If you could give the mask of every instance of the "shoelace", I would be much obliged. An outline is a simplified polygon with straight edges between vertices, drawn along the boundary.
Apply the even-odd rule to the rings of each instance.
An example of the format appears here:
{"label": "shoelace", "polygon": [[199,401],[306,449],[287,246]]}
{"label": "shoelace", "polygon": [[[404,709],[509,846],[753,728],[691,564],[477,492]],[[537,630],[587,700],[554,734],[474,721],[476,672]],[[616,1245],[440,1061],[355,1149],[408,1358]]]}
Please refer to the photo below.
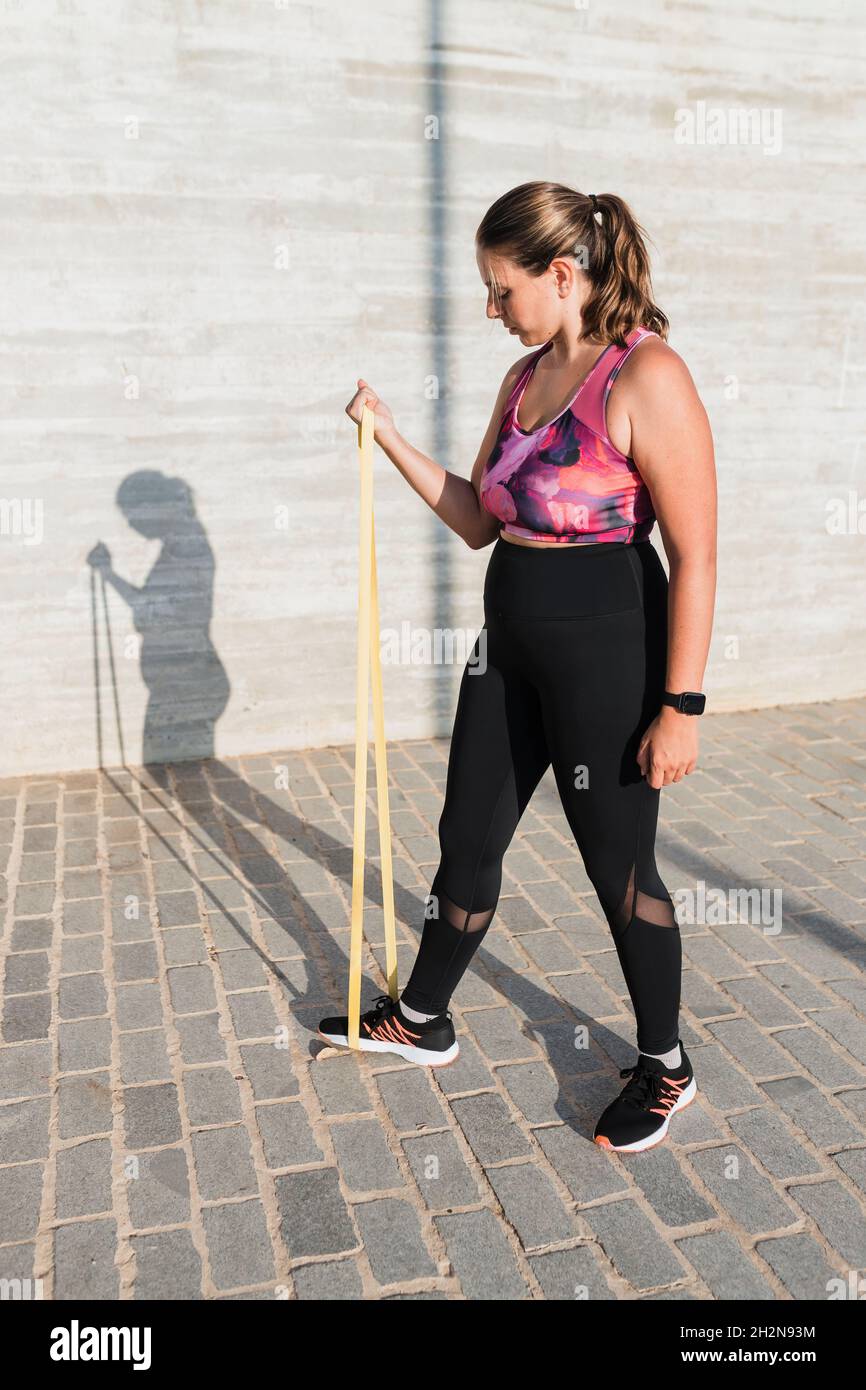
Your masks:
{"label": "shoelace", "polygon": [[632,1077],[621,1094],[620,1100],[633,1104],[639,1108],[646,1108],[650,1101],[655,1102],[659,1100],[663,1078],[661,1073],[650,1069],[645,1064],[642,1058],[633,1066],[619,1070],[620,1078]]}
{"label": "shoelace", "polygon": [[388,1007],[393,1007],[393,1002],[389,994],[382,994],[374,999],[373,1005],[366,1015],[367,1019],[372,1015],[372,1021],[378,1024]]}

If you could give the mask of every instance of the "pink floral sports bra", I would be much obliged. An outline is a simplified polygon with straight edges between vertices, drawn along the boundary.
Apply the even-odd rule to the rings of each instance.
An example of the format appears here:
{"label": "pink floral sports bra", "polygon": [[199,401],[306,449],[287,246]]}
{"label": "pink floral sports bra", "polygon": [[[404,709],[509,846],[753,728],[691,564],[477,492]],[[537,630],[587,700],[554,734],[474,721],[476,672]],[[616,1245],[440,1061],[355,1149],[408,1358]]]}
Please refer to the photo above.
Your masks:
{"label": "pink floral sports bra", "polygon": [[552,543],[635,542],[647,538],[656,522],[650,494],[631,457],[624,456],[608,439],[604,412],[611,387],[628,355],[643,338],[658,336],[650,330],[637,328],[627,335],[625,348],[610,344],[600,356],[565,410],[553,421],[526,432],[517,424],[517,412],[528,382],[539,359],[552,347],[549,341],[531,357],[509,395],[494,448],[484,466],[480,487],[482,506],[503,523],[505,532],[524,538]]}

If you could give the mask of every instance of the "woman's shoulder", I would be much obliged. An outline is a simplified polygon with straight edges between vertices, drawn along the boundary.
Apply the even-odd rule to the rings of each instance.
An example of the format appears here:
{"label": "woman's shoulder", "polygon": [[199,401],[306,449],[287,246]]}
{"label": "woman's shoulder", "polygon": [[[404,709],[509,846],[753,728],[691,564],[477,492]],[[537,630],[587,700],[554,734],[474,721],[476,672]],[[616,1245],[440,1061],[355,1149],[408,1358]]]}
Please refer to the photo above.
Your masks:
{"label": "woman's shoulder", "polygon": [[617,374],[621,394],[642,394],[646,391],[654,393],[661,390],[675,390],[694,385],[690,372],[683,358],[657,333],[648,330],[645,336],[640,338],[622,362]]}

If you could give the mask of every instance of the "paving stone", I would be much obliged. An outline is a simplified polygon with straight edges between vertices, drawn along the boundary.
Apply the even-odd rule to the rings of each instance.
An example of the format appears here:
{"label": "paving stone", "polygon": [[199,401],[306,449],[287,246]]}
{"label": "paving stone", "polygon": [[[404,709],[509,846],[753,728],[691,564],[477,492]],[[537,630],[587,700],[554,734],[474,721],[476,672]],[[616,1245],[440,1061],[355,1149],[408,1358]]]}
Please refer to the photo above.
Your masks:
{"label": "paving stone", "polygon": [[566,971],[573,970],[580,961],[571,940],[555,929],[550,930],[530,933],[520,936],[520,944],[534,964],[543,972]]}
{"label": "paving stone", "polygon": [[235,1034],[240,1039],[274,1038],[279,1022],[269,992],[265,990],[228,994],[228,1002]]}
{"label": "paving stone", "polygon": [[682,933],[684,959],[689,961],[712,979],[725,982],[726,986],[729,980],[748,975],[748,967],[741,961],[721,942],[713,934],[701,931],[693,934]]}
{"label": "paving stone", "polygon": [[697,1271],[715,1298],[728,1301],[746,1301],[775,1300],[776,1292],[730,1234],[721,1230],[677,1239],[676,1245]]}
{"label": "paving stone", "polygon": [[763,1107],[730,1117],[728,1123],[733,1131],[773,1176],[783,1179],[822,1171],[822,1166],[798,1141],[786,1123],[770,1108]]}
{"label": "paving stone", "polygon": [[825,1039],[812,1027],[782,1030],[777,1036],[781,1043],[796,1060],[791,1069],[798,1063],[820,1083],[828,1087],[854,1084],[862,1079],[862,1075],[835,1046]]}
{"label": "paving stone", "polygon": [[104,968],[104,938],[99,935],[64,938],[61,945],[61,961],[60,968],[62,974],[81,974],[102,972]]}
{"label": "paving stone", "polygon": [[200,1126],[224,1123],[241,1119],[240,1095],[237,1081],[226,1067],[213,1066],[201,1069],[184,1071],[183,1086],[190,1125]]}
{"label": "paving stone", "polygon": [[589,1246],[579,1246],[569,1249],[533,1256],[530,1261],[533,1272],[538,1280],[546,1299],[591,1301],[612,1300],[615,1296],[606,1282]]}
{"label": "paving stone", "polygon": [[35,1243],[30,1242],[4,1246],[0,1250],[0,1279],[12,1280],[16,1279],[22,1281],[21,1298],[44,1297],[44,1281],[37,1282],[35,1274],[36,1259],[35,1254]]}
{"label": "paving stone", "polygon": [[156,897],[157,912],[160,926],[165,928],[192,924],[196,924],[201,920],[195,893],[191,891],[180,891],[182,892],[158,893]]}
{"label": "paving stone", "polygon": [[482,1164],[486,1165],[530,1154],[531,1146],[512,1119],[502,1098],[494,1094],[485,1094],[453,1100],[452,1111],[470,1146]]}
{"label": "paving stone", "polygon": [[61,1226],[54,1231],[54,1266],[55,1272],[54,1299],[79,1301],[87,1299],[118,1300],[119,1271],[114,1262],[116,1247],[116,1226],[113,1219],[101,1218]]}
{"label": "paving stone", "polygon": [[220,951],[218,958],[219,967],[223,978],[224,988],[228,991],[259,988],[267,982],[267,972],[264,962],[258,952],[252,949]]}
{"label": "paving stone", "polygon": [[219,1032],[219,1014],[214,1013],[181,1017],[174,1021],[180,1037],[182,1058],[186,1066],[225,1060],[226,1055],[225,1043]]}
{"label": "paving stone", "polygon": [[65,1139],[108,1133],[112,1130],[112,1097],[110,1073],[106,1070],[61,1078],[58,1083],[59,1107],[59,1136]]}
{"label": "paving stone", "polygon": [[[798,1076],[762,1084],[770,1100],[786,1112],[794,1122],[816,1146],[823,1148],[854,1142],[863,1136],[844,1113],[823,1096],[806,1077]],[[849,1093],[842,1092],[838,1099],[844,1102]]]}
{"label": "paving stone", "polygon": [[396,1162],[388,1147],[379,1121],[375,1119],[340,1122],[331,1126],[331,1138],[341,1175],[348,1189],[357,1193],[380,1191],[402,1187],[404,1183]]}
{"label": "paving stone", "polygon": [[415,1066],[407,1069],[377,1075],[376,1082],[384,1103],[398,1132],[441,1126],[446,1118],[441,1103],[432,1089],[428,1074]]}
{"label": "paving stone", "polygon": [[339,1186],[337,1170],[333,1168],[323,1168],[277,1176],[274,1184],[281,1217],[282,1237],[292,1259],[315,1255],[336,1254],[356,1250],[359,1245]]}
{"label": "paving stone", "polygon": [[15,1043],[48,1037],[52,1012],[52,1001],[50,993],[13,996],[6,997],[3,1007],[2,1034],[3,1041],[7,1043]]}
{"label": "paving stone", "polygon": [[324,1156],[315,1139],[304,1109],[300,1103],[263,1104],[256,1106],[256,1119],[263,1142],[266,1164],[273,1169],[297,1165],[323,1162]]}
{"label": "paving stone", "polygon": [[11,940],[11,948],[12,952],[37,950],[50,947],[54,930],[53,923],[50,918],[38,918],[14,923]]}
{"label": "paving stone", "polygon": [[729,1058],[716,1045],[703,1045],[694,1049],[688,1048],[699,1090],[703,1092],[712,1106],[722,1112],[762,1103],[762,1094],[742,1072],[732,1064]]}
{"label": "paving stone", "polygon": [[579,1233],[572,1212],[567,1209],[549,1177],[534,1164],[526,1163],[487,1170],[487,1176],[503,1209],[505,1217],[517,1234],[523,1247],[527,1250],[566,1240]]}
{"label": "paving stone", "polygon": [[372,1101],[362,1081],[356,1056],[347,1054],[330,1057],[311,1068],[310,1077],[324,1113],[331,1116],[372,1111]]}
{"label": "paving stone", "polygon": [[362,1279],[355,1263],[351,1260],[321,1262],[293,1269],[292,1276],[298,1300],[335,1301],[349,1301],[360,1300],[362,1295]]}
{"label": "paving stone", "polygon": [[682,1006],[698,1019],[719,1018],[737,1013],[737,1005],[721,991],[711,986],[698,972],[685,968],[682,973],[681,990]]}
{"label": "paving stone", "polygon": [[466,1015],[466,1020],[484,1055],[492,1061],[520,1058],[531,1058],[538,1055],[537,1043],[525,1035],[512,1011],[506,1008],[474,1010]]}
{"label": "paving stone", "polygon": [[815,1010],[810,1016],[810,1020],[832,1036],[839,1045],[847,1051],[848,1056],[862,1067],[866,1066],[866,1021],[857,1018],[851,1009],[844,1008]]}
{"label": "paving stone", "polygon": [[263,1210],[259,1199],[206,1208],[202,1214],[213,1281],[217,1288],[223,1289],[241,1285],[262,1283],[274,1277],[273,1253]]}
{"label": "paving stone", "polygon": [[49,1149],[48,1130],[50,1107],[47,1098],[0,1105],[0,1165],[47,1157]]}
{"label": "paving stone", "polygon": [[259,1193],[252,1159],[249,1136],[244,1126],[238,1126],[197,1131],[192,1137],[193,1150],[199,1188],[202,1198],[207,1201]]}
{"label": "paving stone", "polygon": [[151,980],[158,976],[158,965],[155,944],[151,941],[142,941],[129,944],[114,946],[112,953],[115,978],[118,983],[126,983],[142,980]]}
{"label": "paving stone", "polygon": [[751,1077],[757,1079],[787,1075],[796,1070],[790,1058],[774,1041],[764,1034],[748,1019],[736,1019],[707,1024],[707,1031],[720,1041]]}
{"label": "paving stone", "polygon": [[538,1124],[560,1120],[573,1107],[564,1101],[561,1088],[549,1067],[544,1062],[531,1062],[499,1067],[496,1073],[505,1086],[514,1105],[530,1123]]}
{"label": "paving stone", "polygon": [[278,1048],[272,1043],[242,1045],[240,1050],[246,1074],[252,1086],[255,1100],[280,1099],[297,1095],[299,1088],[291,1056],[286,1050]]}
{"label": "paving stone", "polygon": [[770,1028],[802,1023],[802,1017],[772,990],[760,980],[751,977],[725,981],[725,989],[742,1008],[746,1010],[754,1022],[764,1028]]}
{"label": "paving stone", "polygon": [[484,1210],[436,1217],[434,1221],[445,1243],[450,1261],[466,1299],[479,1301],[524,1299],[530,1297],[530,1289],[501,1227],[492,1211]]}
{"label": "paving stone", "polygon": [[42,1165],[38,1162],[14,1165],[3,1170],[0,1186],[0,1244],[27,1239],[35,1235],[38,1225],[43,1183]]}
{"label": "paving stone", "polygon": [[829,1243],[854,1270],[866,1266],[866,1220],[862,1206],[836,1181],[792,1185],[788,1190],[789,1194],[811,1218]]}
{"label": "paving stone", "polygon": [[620,1200],[584,1209],[581,1214],[584,1220],[592,1229],[618,1272],[635,1288],[639,1290],[673,1282],[683,1277],[685,1269],[670,1247],[657,1232],[634,1200]]}
{"label": "paving stone", "polygon": [[821,1248],[810,1234],[804,1233],[777,1237],[756,1242],[755,1252],[769,1265],[795,1300],[825,1300],[831,1287],[831,1281],[839,1278],[838,1272],[829,1265]]}
{"label": "paving stone", "polygon": [[60,1072],[88,1072],[111,1065],[111,1019],[80,1019],[73,1023],[61,1023],[58,1030],[60,1063]]}
{"label": "paving stone", "polygon": [[381,1285],[436,1275],[438,1270],[425,1246],[416,1212],[408,1203],[396,1199],[385,1198],[362,1203],[353,1208],[374,1278]]}
{"label": "paving stone", "polygon": [[189,1231],[177,1230],[131,1236],[130,1241],[136,1260],[136,1274],[134,1292],[136,1300],[167,1300],[188,1301],[201,1299],[201,1259]]}
{"label": "paving stone", "polygon": [[5,995],[36,992],[47,988],[49,976],[49,959],[46,951],[21,954],[12,954],[7,959],[4,985]]}
{"label": "paving stone", "polygon": [[135,1165],[130,1165],[129,1156],[125,1159],[124,1170],[127,1180],[126,1188],[132,1228],[148,1228],[188,1221],[190,1216],[189,1180],[186,1155],[180,1147],[155,1150],[133,1155]]}
{"label": "paving stone", "polygon": [[470,1205],[479,1201],[481,1196],[477,1183],[454,1137],[450,1132],[443,1131],[403,1140],[403,1147],[422,1197],[429,1208],[436,1211],[445,1211],[453,1207]]}
{"label": "paving stone", "polygon": [[737,1144],[728,1144],[718,1147],[689,1153],[689,1161],[706,1187],[711,1191],[722,1206],[745,1230],[753,1234],[772,1232],[791,1226],[797,1219],[796,1214],[776,1192],[769,1181],[756,1169],[747,1153]]}
{"label": "paving stone", "polygon": [[838,1153],[834,1156],[836,1164],[859,1188],[866,1196],[866,1149],[857,1149],[846,1152]]}
{"label": "paving stone", "polygon": [[121,1079],[125,1085],[138,1082],[170,1080],[172,1073],[168,1054],[166,1034],[161,1028],[120,1034],[120,1059]]}
{"label": "paving stone", "polygon": [[52,1069],[50,1044],[43,1042],[34,1042],[5,1047],[0,1045],[0,1100],[14,1099],[20,1096],[34,1096],[48,1093]]}
{"label": "paving stone", "polygon": [[203,1012],[214,1009],[216,1002],[212,973],[209,965],[170,968],[166,971],[173,1008],[177,1014],[185,1014]]}
{"label": "paving stone", "polygon": [[153,1084],[126,1087],[123,1092],[125,1140],[128,1149],[150,1148],[172,1143],[181,1138],[181,1127],[176,1086],[172,1084]]}
{"label": "paving stone", "polygon": [[60,1219],[110,1212],[112,1204],[111,1189],[111,1145],[108,1139],[91,1140],[59,1150],[56,1162],[56,1215]]}
{"label": "paving stone", "polygon": [[628,1185],[622,1169],[615,1164],[607,1153],[592,1142],[591,1133],[585,1136],[578,1133],[569,1125],[558,1125],[535,1130],[534,1135],[551,1164],[578,1203],[585,1203],[626,1190]]}
{"label": "paving stone", "polygon": [[615,1017],[620,1011],[619,1001],[614,993],[587,971],[578,973],[557,974],[551,978],[550,985],[572,1008],[580,1017],[590,1020]]}
{"label": "paving stone", "polygon": [[696,1192],[670,1148],[659,1146],[651,1151],[633,1155],[623,1154],[621,1158],[625,1169],[630,1173],[636,1186],[642,1190],[649,1204],[662,1222],[670,1227],[679,1227],[715,1219],[715,1210]]}
{"label": "paving stone", "polygon": [[122,1030],[135,1030],[161,1026],[163,1022],[163,1011],[159,985],[155,983],[119,985],[116,992],[118,1027]]}
{"label": "paving stone", "polygon": [[14,894],[14,910],[16,916],[39,916],[49,913],[53,910],[56,889],[53,883],[21,885]]}

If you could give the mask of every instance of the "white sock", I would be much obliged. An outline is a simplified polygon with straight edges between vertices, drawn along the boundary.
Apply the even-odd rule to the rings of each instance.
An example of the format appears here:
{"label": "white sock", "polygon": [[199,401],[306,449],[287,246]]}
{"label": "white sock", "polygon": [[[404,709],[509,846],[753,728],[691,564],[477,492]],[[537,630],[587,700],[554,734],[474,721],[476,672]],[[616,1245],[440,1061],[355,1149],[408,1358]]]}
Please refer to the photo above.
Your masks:
{"label": "white sock", "polygon": [[657,1060],[661,1060],[665,1066],[671,1069],[678,1069],[682,1064],[682,1059],[679,1041],[676,1046],[670,1051],[664,1054],[654,1054],[642,1053],[643,1056],[652,1057]]}
{"label": "white sock", "polygon": [[410,1021],[423,1022],[430,1021],[439,1015],[434,1013],[426,1013],[417,1011],[404,1004],[401,997],[399,1001],[401,1011]]}

